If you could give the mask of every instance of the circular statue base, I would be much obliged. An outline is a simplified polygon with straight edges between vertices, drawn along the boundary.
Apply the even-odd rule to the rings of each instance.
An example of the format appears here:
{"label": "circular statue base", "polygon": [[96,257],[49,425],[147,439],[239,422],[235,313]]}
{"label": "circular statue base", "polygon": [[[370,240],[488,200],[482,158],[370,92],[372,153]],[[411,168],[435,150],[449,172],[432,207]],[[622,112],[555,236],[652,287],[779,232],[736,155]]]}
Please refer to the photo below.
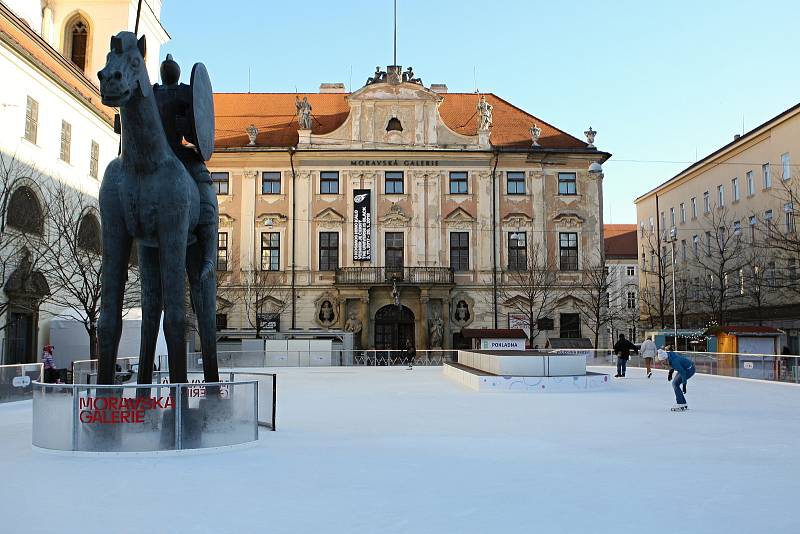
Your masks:
{"label": "circular statue base", "polygon": [[226,450],[232,447],[255,443],[258,439],[258,381],[245,381],[210,383],[99,386],[95,385],[33,383],[33,408],[32,445],[37,449],[55,452],[103,454],[181,453],[208,450]]}

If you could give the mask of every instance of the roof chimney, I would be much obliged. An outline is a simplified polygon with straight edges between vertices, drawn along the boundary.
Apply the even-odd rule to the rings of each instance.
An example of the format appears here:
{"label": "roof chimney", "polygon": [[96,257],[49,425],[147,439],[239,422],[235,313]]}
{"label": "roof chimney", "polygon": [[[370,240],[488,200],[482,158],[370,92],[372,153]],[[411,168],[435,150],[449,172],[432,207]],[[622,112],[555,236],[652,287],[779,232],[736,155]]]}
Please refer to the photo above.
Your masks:
{"label": "roof chimney", "polygon": [[319,89],[319,93],[323,94],[336,93],[346,93],[345,87],[344,83],[321,83]]}
{"label": "roof chimney", "polygon": [[447,94],[448,92],[448,88],[446,84],[432,84],[430,87],[431,91],[442,94]]}
{"label": "roof chimney", "polygon": [[733,140],[736,141],[740,139],[741,137],[741,135],[739,134],[734,134],[734,136]]}

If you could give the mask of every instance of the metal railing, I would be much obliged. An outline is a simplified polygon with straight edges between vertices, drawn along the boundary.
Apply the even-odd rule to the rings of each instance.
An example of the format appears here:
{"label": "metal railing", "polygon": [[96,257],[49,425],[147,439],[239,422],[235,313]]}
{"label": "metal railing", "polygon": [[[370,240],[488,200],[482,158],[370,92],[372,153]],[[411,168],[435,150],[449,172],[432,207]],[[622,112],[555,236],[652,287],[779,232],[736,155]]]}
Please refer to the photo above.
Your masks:
{"label": "metal railing", "polygon": [[31,400],[33,391],[32,386],[33,381],[43,381],[43,363],[30,363],[27,364],[0,365],[0,403],[13,402],[23,400]]}
{"label": "metal railing", "polygon": [[[330,350],[268,350],[246,351],[218,351],[218,365],[220,369],[234,369],[288,367],[365,366],[392,366],[409,364],[409,353],[404,350],[341,350],[334,349]],[[421,366],[437,366],[449,361],[457,361],[457,351],[444,349],[431,349],[429,350],[417,350],[410,364]],[[202,352],[192,352],[187,355],[188,361],[187,368],[191,371],[202,371]]]}
{"label": "metal railing", "polygon": [[390,284],[394,281],[403,284],[454,284],[454,271],[448,267],[344,267],[336,270],[335,277],[335,283],[340,284]]}

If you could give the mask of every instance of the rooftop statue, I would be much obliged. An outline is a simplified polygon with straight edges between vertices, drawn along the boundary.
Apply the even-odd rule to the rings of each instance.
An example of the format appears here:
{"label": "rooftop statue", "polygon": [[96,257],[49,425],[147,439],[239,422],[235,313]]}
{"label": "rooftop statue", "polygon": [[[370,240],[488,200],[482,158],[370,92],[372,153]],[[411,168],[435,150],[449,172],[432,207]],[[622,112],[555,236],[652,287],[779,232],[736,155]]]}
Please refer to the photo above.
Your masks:
{"label": "rooftop statue", "polygon": [[[151,86],[144,62],[146,50],[145,38],[124,31],[111,38],[111,49],[105,67],[98,73],[103,104],[120,108],[121,152],[107,167],[100,190],[100,206],[103,250],[101,308],[98,332],[100,348],[98,384],[113,384],[122,322],[122,297],[132,245],[137,243],[141,278],[142,327],[138,382],[150,384],[161,311],[169,358],[170,382],[187,382],[184,295],[184,276],[188,270],[192,304],[197,316],[203,354],[204,375],[207,382],[218,382],[215,329],[216,303],[215,261],[218,217],[216,199],[205,160],[209,159],[213,150],[214,114],[210,81],[205,67],[199,63],[193,67],[190,85],[179,84],[180,69],[169,55],[161,69],[163,85]],[[183,145],[184,139],[195,146]]]}
{"label": "rooftop statue", "polygon": [[297,118],[300,129],[310,130],[312,127],[312,118],[311,114],[312,106],[308,101],[308,97],[304,96],[303,100],[300,100],[299,96],[296,96],[296,103],[295,101]]}
{"label": "rooftop statue", "polygon": [[477,105],[479,123],[478,130],[487,130],[491,127],[492,123],[492,114],[493,106],[488,103],[484,94],[480,100]]}

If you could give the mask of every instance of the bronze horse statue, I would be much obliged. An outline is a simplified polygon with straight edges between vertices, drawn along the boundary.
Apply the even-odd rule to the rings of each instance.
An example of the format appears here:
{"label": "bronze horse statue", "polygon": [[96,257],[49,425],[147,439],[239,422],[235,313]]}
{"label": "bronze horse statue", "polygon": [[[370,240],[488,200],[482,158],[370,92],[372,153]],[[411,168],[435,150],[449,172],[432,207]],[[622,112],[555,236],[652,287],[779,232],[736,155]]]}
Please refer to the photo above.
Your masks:
{"label": "bronze horse statue", "polygon": [[195,232],[200,210],[200,197],[197,184],[168,141],[144,61],[146,50],[145,37],[137,40],[135,34],[123,31],[112,38],[106,65],[98,74],[103,105],[120,108],[121,138],[120,155],[111,162],[105,171],[99,195],[102,230],[102,268],[101,307],[98,327],[99,353],[98,384],[113,384],[122,325],[123,296],[132,245],[137,241],[141,276],[142,326],[138,382],[151,383],[160,316],[164,313],[163,325],[168,351],[170,382],[187,383],[187,359],[185,337],[184,275],[188,271],[204,354],[203,363],[206,382],[219,382],[214,327],[216,289],[212,274],[205,267]]}

